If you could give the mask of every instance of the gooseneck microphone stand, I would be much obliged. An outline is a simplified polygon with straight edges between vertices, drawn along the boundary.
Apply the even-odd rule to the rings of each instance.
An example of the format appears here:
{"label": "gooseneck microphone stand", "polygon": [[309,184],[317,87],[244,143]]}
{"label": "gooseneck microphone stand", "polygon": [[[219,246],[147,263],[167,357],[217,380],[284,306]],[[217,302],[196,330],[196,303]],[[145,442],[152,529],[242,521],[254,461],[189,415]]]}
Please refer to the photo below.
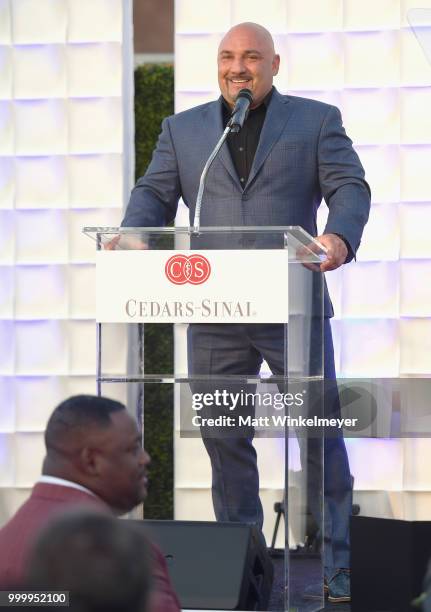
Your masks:
{"label": "gooseneck microphone stand", "polygon": [[207,174],[213,162],[220,150],[230,132],[238,133],[242,127],[247,117],[249,107],[252,102],[252,94],[250,90],[246,89],[242,89],[238,94],[234,110],[222,135],[208,159],[201,174],[195,210],[193,232],[199,234],[200,227],[200,216],[203,196]]}
{"label": "gooseneck microphone stand", "polygon": [[228,123],[222,135],[208,159],[201,174],[195,210],[194,221],[194,227],[193,229],[194,233],[199,234],[200,226],[200,215],[204,190],[205,187],[206,177],[213,162],[232,128],[232,118]]}

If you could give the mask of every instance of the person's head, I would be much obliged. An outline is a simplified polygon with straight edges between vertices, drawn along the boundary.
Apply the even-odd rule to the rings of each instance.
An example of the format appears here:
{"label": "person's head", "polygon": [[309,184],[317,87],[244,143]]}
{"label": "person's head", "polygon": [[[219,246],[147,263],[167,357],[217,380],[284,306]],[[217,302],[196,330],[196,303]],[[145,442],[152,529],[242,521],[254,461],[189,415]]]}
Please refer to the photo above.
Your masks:
{"label": "person's head", "polygon": [[142,445],[142,438],[135,421],[121,403],[107,398],[87,395],[78,395],[65,400],[55,409],[48,422],[45,433],[46,455],[43,466],[43,474],[63,478],[85,486],[107,503],[116,513],[121,514],[129,511],[146,497],[148,480],[147,469],[150,459]]}
{"label": "person's head", "polygon": [[250,89],[253,96],[252,108],[260,104],[271,89],[274,76],[278,73],[280,58],[275,52],[272,36],[266,29],[256,23],[241,23],[230,29],[223,38],[218,49],[218,81],[221,92],[226,101],[233,106],[239,91],[244,88]]}
{"label": "person's head", "polygon": [[136,524],[99,513],[81,510],[70,512],[54,519],[40,534],[29,557],[25,582],[27,588],[50,590],[65,590],[70,592],[70,609],[78,612],[146,612],[151,584],[151,551],[146,538]]}

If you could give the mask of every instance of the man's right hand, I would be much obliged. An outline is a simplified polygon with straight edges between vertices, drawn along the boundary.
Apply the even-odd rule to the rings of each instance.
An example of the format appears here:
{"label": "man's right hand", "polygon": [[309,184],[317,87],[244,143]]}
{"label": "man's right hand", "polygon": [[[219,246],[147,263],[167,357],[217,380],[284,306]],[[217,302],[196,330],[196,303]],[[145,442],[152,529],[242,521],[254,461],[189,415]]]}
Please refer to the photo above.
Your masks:
{"label": "man's right hand", "polygon": [[103,245],[103,250],[148,250],[148,243],[136,236],[132,235],[123,234],[119,234]]}

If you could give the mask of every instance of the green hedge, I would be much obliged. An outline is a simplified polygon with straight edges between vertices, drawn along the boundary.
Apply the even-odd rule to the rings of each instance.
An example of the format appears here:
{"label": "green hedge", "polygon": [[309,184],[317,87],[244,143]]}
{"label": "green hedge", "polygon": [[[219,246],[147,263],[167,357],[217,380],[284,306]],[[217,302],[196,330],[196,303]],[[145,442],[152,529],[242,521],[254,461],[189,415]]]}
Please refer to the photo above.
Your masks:
{"label": "green hedge", "polygon": [[161,123],[164,118],[174,113],[174,73],[173,66],[169,64],[146,64],[135,69],[135,142],[136,164],[136,179],[143,175],[151,159],[152,153],[161,129]]}
{"label": "green hedge", "polygon": [[[145,518],[162,519],[173,519],[173,386],[169,384],[144,384],[145,405],[144,414],[145,433],[145,446],[152,458],[149,492],[145,505]],[[136,179],[143,175],[148,165],[161,128],[163,118],[174,113],[174,74],[172,65],[164,64],[146,64],[135,69],[135,131]],[[172,325],[162,324],[146,324],[145,329],[144,358],[145,371],[153,373],[173,372],[173,332]]]}

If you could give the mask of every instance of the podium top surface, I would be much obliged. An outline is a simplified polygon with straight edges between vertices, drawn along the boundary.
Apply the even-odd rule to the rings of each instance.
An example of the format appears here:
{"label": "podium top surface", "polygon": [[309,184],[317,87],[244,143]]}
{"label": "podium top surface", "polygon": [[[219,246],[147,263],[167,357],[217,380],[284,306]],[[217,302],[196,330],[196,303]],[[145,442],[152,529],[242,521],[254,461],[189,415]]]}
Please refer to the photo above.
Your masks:
{"label": "podium top surface", "polygon": [[279,226],[203,227],[197,232],[191,227],[84,227],[82,232],[97,242],[95,247],[99,250],[138,250],[142,249],[159,250],[173,249],[178,250],[215,249],[238,250],[286,249],[289,253],[289,262],[295,262],[320,263],[326,259],[326,248],[300,226]]}

